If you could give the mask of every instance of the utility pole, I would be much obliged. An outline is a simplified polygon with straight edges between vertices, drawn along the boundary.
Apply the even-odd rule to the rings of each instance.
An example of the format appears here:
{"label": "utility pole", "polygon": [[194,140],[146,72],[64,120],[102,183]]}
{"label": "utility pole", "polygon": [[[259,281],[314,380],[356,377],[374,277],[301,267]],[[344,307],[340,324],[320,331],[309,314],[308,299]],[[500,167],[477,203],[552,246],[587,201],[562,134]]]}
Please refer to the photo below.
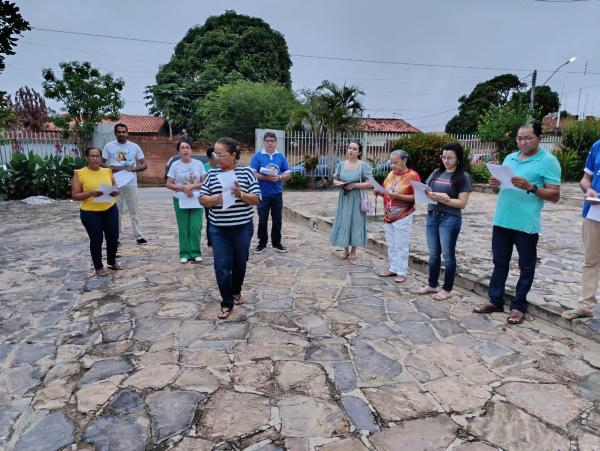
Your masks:
{"label": "utility pole", "polygon": [[[581,120],[582,120],[582,115],[580,115],[579,110],[580,106],[580,102],[581,98],[582,88],[580,88],[579,91],[579,93],[577,107],[577,111],[578,119]],[[586,60],[586,62],[583,75],[585,76],[587,71],[588,62]]]}
{"label": "utility pole", "polygon": [[536,85],[537,74],[537,70],[534,70],[532,76],[532,80],[530,94],[530,109],[532,116],[534,112],[535,89]]}

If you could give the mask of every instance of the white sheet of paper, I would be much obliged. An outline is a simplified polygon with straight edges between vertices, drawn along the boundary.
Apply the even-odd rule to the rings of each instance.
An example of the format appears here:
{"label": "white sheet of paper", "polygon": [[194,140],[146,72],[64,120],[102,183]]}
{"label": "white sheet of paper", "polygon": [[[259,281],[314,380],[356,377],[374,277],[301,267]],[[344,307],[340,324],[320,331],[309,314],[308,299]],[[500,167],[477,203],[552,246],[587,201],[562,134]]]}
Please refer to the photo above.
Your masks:
{"label": "white sheet of paper", "polygon": [[499,180],[501,184],[499,188],[518,189],[511,183],[511,178],[516,176],[515,175],[510,166],[489,163],[485,163],[492,176]]}
{"label": "white sheet of paper", "polygon": [[587,215],[586,218],[595,221],[600,222],[600,205],[594,204],[592,205],[591,205]]}
{"label": "white sheet of paper", "polygon": [[425,195],[426,191],[431,191],[431,189],[428,185],[415,181],[410,181],[413,188],[415,196],[415,204],[435,204],[437,203]]}
{"label": "white sheet of paper", "polygon": [[222,191],[223,203],[222,208],[226,209],[234,205],[236,200],[234,196],[231,191],[234,186],[234,183],[237,182],[237,178],[235,174],[235,171],[231,170],[232,171],[222,172],[217,175],[217,177],[222,187]]}
{"label": "white sheet of paper", "polygon": [[179,193],[179,207],[182,209],[192,209],[201,208],[199,200],[199,190],[192,190],[193,197],[189,197],[184,193]]}
{"label": "white sheet of paper", "polygon": [[274,169],[269,168],[261,167],[259,171],[261,174],[269,176],[278,175],[276,170]]}
{"label": "white sheet of paper", "polygon": [[108,194],[112,192],[117,190],[117,186],[108,186],[104,184],[101,184],[98,189],[98,191],[100,191],[104,194],[100,196],[92,198],[94,202],[110,202],[116,199]]}
{"label": "white sheet of paper", "polygon": [[133,172],[125,170],[121,170],[123,171],[114,172],[113,175],[117,186],[120,187],[128,184],[133,180],[135,176]]}
{"label": "white sheet of paper", "polygon": [[591,204],[593,205],[596,204],[600,203],[600,198],[596,197],[587,197],[585,200]]}
{"label": "white sheet of paper", "polygon": [[384,193],[385,191],[385,190],[382,185],[377,182],[373,177],[370,177],[369,180],[371,183],[375,192]]}

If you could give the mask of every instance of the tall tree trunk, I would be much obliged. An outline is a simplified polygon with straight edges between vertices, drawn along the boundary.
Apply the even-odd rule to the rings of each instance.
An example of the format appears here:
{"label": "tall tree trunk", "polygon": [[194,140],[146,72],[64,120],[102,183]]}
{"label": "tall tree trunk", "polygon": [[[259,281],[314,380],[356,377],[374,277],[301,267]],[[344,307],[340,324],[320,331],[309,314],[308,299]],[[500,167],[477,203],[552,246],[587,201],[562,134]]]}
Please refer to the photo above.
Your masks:
{"label": "tall tree trunk", "polygon": [[328,180],[329,184],[332,184],[335,167],[335,163],[334,161],[335,155],[334,138],[335,136],[333,131],[327,131],[327,136],[328,166]]}

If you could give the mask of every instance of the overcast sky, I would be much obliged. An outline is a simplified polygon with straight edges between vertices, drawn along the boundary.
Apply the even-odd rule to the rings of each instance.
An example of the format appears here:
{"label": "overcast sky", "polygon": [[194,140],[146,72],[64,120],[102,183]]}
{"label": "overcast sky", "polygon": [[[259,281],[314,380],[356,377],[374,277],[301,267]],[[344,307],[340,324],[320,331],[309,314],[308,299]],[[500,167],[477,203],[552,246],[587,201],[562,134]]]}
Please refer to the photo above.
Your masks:
{"label": "overcast sky", "polygon": [[[207,17],[232,9],[239,13],[260,17],[285,36],[292,59],[293,89],[314,88],[324,79],[360,86],[364,93],[365,116],[402,118],[424,131],[442,131],[445,124],[456,112],[458,97],[471,91],[475,84],[506,72],[512,72],[529,83],[532,69],[539,69],[538,84],[543,82],[562,63],[576,55],[577,61],[562,68],[548,83],[559,93],[564,90],[562,104],[569,111],[596,115],[600,112],[600,0],[561,1],[557,2],[529,0],[257,0],[170,0],[23,0],[15,2],[32,27],[174,42],[179,41],[192,26],[204,23]],[[93,65],[124,79],[126,83],[123,95],[126,102],[123,113],[147,114],[143,94],[145,86],[152,84],[159,65],[168,62],[173,52],[174,45],[99,38],[33,30],[25,33],[19,40],[15,55],[7,58],[7,69],[0,77],[0,87],[12,94],[23,84],[41,91],[41,69],[47,67],[58,69],[58,62],[70,60],[90,61]],[[374,60],[401,63],[484,67],[489,69],[445,68],[403,64],[392,64],[316,59],[299,55]]]}

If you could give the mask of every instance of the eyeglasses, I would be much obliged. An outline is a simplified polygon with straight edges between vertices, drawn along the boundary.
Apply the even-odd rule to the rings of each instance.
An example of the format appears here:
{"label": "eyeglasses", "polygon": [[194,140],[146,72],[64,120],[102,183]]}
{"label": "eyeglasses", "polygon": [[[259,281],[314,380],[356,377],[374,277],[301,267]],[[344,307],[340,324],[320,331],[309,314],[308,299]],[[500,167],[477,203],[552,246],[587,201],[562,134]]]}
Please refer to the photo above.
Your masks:
{"label": "eyeglasses", "polygon": [[231,155],[232,154],[226,153],[216,153],[213,155],[217,158],[223,158],[223,157]]}
{"label": "eyeglasses", "polygon": [[265,139],[264,142],[273,143],[277,142],[277,140],[275,139]]}
{"label": "eyeglasses", "polygon": [[515,139],[519,142],[523,142],[522,141],[526,142],[530,142],[534,140],[537,137],[532,136],[528,136],[522,137],[523,136],[519,136]]}
{"label": "eyeglasses", "polygon": [[452,156],[443,156],[443,155],[439,158],[443,161],[452,161],[456,160],[456,157]]}

